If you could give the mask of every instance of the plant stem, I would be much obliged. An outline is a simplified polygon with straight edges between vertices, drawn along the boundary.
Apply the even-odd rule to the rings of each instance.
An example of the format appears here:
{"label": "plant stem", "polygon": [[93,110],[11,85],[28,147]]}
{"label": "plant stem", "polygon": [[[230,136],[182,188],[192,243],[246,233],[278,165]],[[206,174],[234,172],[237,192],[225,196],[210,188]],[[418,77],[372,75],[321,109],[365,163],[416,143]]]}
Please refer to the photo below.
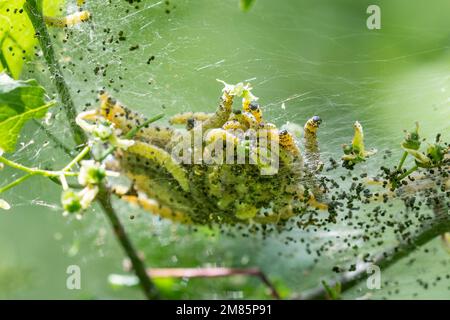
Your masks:
{"label": "plant stem", "polygon": [[112,206],[110,195],[103,186],[98,196],[99,202],[110,222],[116,237],[119,241],[130,260],[137,277],[144,293],[148,299],[160,299],[159,293],[147,274],[143,261],[139,258],[133,246],[126,233],[124,228],[119,219]]}
{"label": "plant stem", "polygon": [[400,181],[418,169],[418,166],[417,165],[408,170],[404,173],[398,177],[398,181]]}
{"label": "plant stem", "polygon": [[7,185],[1,188],[0,189],[0,194],[20,184],[29,178],[35,175],[36,174],[30,173],[27,174],[19,178]]}
{"label": "plant stem", "polygon": [[[444,233],[450,231],[450,218],[446,215],[442,215],[424,225],[422,229],[415,235],[396,246],[377,255],[369,265],[377,265],[381,270],[385,269],[406,257],[419,247],[424,245]],[[368,276],[367,271],[367,266],[355,272],[343,274],[335,283],[339,282],[341,283],[342,293],[354,287],[363,281]],[[318,287],[303,293],[297,298],[304,300],[326,299],[326,289],[322,286],[318,286]]]}
{"label": "plant stem", "polygon": [[89,145],[85,147],[84,147],[82,151],[73,159],[72,159],[70,163],[63,168],[62,171],[65,172],[69,171],[73,166],[79,162],[90,152],[91,148]]}
{"label": "plant stem", "polygon": [[45,170],[34,168],[30,168],[15,162],[7,159],[2,156],[0,156],[0,162],[4,163],[10,167],[23,171],[29,174],[36,175],[41,175],[47,177],[51,177],[63,175],[68,176],[76,176],[79,174],[75,172],[53,171]]}
{"label": "plant stem", "polygon": [[408,154],[405,150],[400,161],[398,165],[397,170],[400,171]]}
{"label": "plant stem", "polygon": [[53,181],[59,181],[59,179],[55,179],[56,177],[67,176],[75,176],[79,173],[71,172],[70,171],[71,168],[85,157],[91,150],[90,146],[86,146],[73,160],[60,171],[55,171],[43,170],[34,168],[30,168],[22,165],[13,161],[7,159],[0,155],[0,162],[1,162],[11,167],[29,173],[21,177],[4,187],[0,189],[0,193],[10,189],[19,184],[23,182],[29,178],[35,175],[41,175],[49,178]]}
{"label": "plant stem", "polygon": [[[143,123],[139,126],[137,126],[130,130],[124,137],[126,139],[132,139],[137,133],[140,130],[146,126],[164,117],[164,114],[160,114],[148,119]],[[96,160],[101,161],[102,161],[109,155],[113,152],[115,151],[116,147],[111,145],[99,159]]]}
{"label": "plant stem", "polygon": [[133,128],[125,135],[125,139],[130,139],[134,137],[137,133],[140,130],[150,124],[164,117],[164,114],[159,114],[155,116],[148,119],[140,125]]}
{"label": "plant stem", "polygon": [[[406,177],[418,169],[418,167],[416,164],[415,166],[405,172],[399,176],[392,179],[392,188],[393,190],[397,188],[399,183]],[[403,157],[397,169],[398,172],[401,168],[405,157]],[[407,154],[406,151],[405,153]]]}
{"label": "plant stem", "polygon": [[[52,76],[66,114],[72,133],[75,143],[79,145],[87,143],[87,137],[83,130],[76,124],[76,109],[70,94],[69,89],[65,81],[59,64],[56,58],[49,34],[46,27],[41,10],[37,6],[36,0],[26,0],[24,7],[34,27],[49,70]],[[132,262],[136,275],[139,279],[144,292],[145,296],[150,299],[158,297],[157,290],[153,283],[146,273],[143,261],[138,258],[134,248],[126,235],[124,230],[116,213],[111,205],[110,195],[104,191],[99,200],[104,212],[108,217],[115,229],[115,234],[120,243]]]}
{"label": "plant stem", "polygon": [[56,88],[60,96],[66,116],[70,126],[70,128],[76,144],[83,144],[86,140],[86,136],[82,129],[76,125],[75,121],[76,113],[76,109],[70,94],[69,88],[66,83],[60,66],[56,58],[54,49],[50,39],[50,37],[44,21],[42,13],[38,8],[36,0],[26,0],[24,7],[33,26],[42,51]]}

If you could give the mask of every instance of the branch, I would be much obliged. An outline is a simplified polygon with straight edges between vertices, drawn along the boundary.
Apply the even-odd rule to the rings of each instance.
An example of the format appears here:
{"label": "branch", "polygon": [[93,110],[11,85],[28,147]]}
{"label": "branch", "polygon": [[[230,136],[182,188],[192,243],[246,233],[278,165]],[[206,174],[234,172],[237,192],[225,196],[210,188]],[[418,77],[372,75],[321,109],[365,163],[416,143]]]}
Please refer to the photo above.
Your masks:
{"label": "branch", "polygon": [[[141,129],[158,120],[164,117],[164,114],[159,114],[155,116],[146,120],[145,122],[140,125],[133,128],[123,137],[126,139],[132,139]],[[96,160],[100,161],[100,162],[104,160],[111,154],[116,150],[116,146],[110,146],[99,159]]]}
{"label": "branch", "polygon": [[98,200],[110,222],[116,237],[119,241],[130,260],[134,271],[145,294],[148,299],[159,299],[160,297],[158,292],[155,286],[147,274],[143,261],[138,256],[134,247],[128,237],[125,230],[112,206],[110,194],[106,190],[103,186],[98,196]]}
{"label": "branch", "polygon": [[[76,144],[85,144],[87,141],[86,133],[75,123],[76,115],[76,109],[68,87],[64,79],[61,68],[56,58],[49,34],[44,21],[41,9],[38,9],[38,5],[35,0],[26,0],[24,7],[35,29],[37,37],[56,88],[59,95],[68,120],[73,137]],[[110,194],[102,189],[98,200],[104,212],[110,221],[113,227],[116,236],[132,263],[134,271],[139,279],[145,295],[149,299],[154,299],[159,298],[156,287],[146,273],[143,261],[139,259],[135,250],[128,238],[122,225],[118,217],[111,204]]]}
{"label": "branch", "polygon": [[270,281],[266,275],[258,268],[152,268],[147,271],[148,275],[154,278],[204,278],[227,277],[237,275],[255,276],[259,278],[270,290],[271,294],[274,299],[281,299],[279,294],[275,287]]}
{"label": "branch", "polygon": [[83,149],[77,156],[70,161],[70,163],[65,166],[62,170],[64,172],[71,170],[71,168],[83,159],[91,150],[91,149],[90,145],[88,145],[83,148]]}
{"label": "branch", "polygon": [[66,83],[60,66],[56,58],[55,52],[52,44],[51,39],[43,19],[42,13],[38,8],[36,0],[26,0],[24,7],[35,30],[38,41],[43,52],[44,58],[47,64],[54,83],[59,95],[74,139],[77,144],[82,144],[87,140],[85,134],[81,128],[77,126],[75,122],[76,114],[76,109],[70,94],[69,88]]}
{"label": "branch", "polygon": [[[390,249],[382,252],[377,255],[369,265],[375,264],[382,270],[387,268],[402,259],[406,257],[418,248],[426,244],[442,234],[450,231],[450,217],[447,215],[441,214],[431,221],[424,225],[422,229],[409,239]],[[367,278],[367,265],[359,270],[354,272],[343,274],[335,283],[331,282],[331,286],[337,282],[341,282],[341,292],[344,292],[354,287]],[[325,288],[322,285],[316,288],[305,292],[296,298],[304,300],[324,299],[327,297]]]}
{"label": "branch", "polygon": [[1,188],[0,189],[0,194],[20,184],[26,180],[30,178],[36,174],[30,173],[27,174],[19,178],[5,186]]}
{"label": "branch", "polygon": [[31,168],[15,162],[6,158],[2,156],[0,156],[0,163],[3,163],[8,166],[15,169],[20,170],[32,175],[41,175],[47,177],[55,177],[63,175],[66,176],[76,176],[79,174],[75,172],[70,172],[62,170],[58,171],[44,170],[36,168]]}

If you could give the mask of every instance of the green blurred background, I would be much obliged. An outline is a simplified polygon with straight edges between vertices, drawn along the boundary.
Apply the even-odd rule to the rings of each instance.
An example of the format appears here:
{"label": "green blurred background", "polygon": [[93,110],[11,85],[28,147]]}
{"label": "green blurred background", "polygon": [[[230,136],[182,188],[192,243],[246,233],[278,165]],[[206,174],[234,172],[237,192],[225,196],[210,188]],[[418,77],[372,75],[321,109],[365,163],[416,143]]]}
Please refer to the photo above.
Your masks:
{"label": "green blurred background", "polygon": [[[403,136],[402,130],[411,128],[415,120],[420,120],[423,135],[431,138],[440,131],[448,142],[450,111],[450,36],[449,1],[443,0],[422,2],[402,0],[371,1],[359,0],[281,1],[257,0],[249,12],[240,11],[237,0],[184,0],[127,2],[122,0],[102,1],[88,0],[85,7],[92,12],[92,21],[65,32],[52,30],[66,79],[80,110],[96,105],[96,90],[105,87],[125,104],[149,116],[164,111],[167,115],[190,110],[213,111],[222,89],[216,78],[232,83],[247,80],[252,83],[267,118],[280,125],[287,121],[301,123],[316,113],[325,120],[319,135],[324,159],[340,156],[341,144],[351,141],[353,121],[360,120],[364,126],[368,145],[382,151],[391,149],[394,155],[388,164],[396,163],[401,151],[398,145]],[[61,298],[66,299],[143,298],[138,288],[110,285],[108,275],[125,273],[122,268],[124,256],[100,210],[94,208],[80,221],[62,217],[57,186],[43,179],[36,178],[3,196],[14,206],[9,212],[0,212],[0,298]],[[239,267],[260,266],[275,283],[285,298],[321,284],[320,280],[336,276],[330,269],[337,263],[349,262],[354,258],[352,251],[332,252],[318,257],[313,253],[320,242],[328,240],[339,242],[335,233],[345,232],[345,226],[334,226],[330,232],[305,233],[297,230],[272,235],[264,240],[257,236],[246,238],[233,229],[234,237],[221,235],[213,230],[191,228],[160,220],[121,203],[116,203],[128,231],[151,267],[183,267],[216,266]],[[447,277],[450,256],[436,239],[406,260],[382,273],[383,289],[369,292],[363,284],[346,293],[345,298],[361,297],[369,293],[371,298],[450,298],[450,281]],[[239,277],[224,279],[158,280],[158,285],[168,298],[269,298],[266,288],[256,279]],[[22,144],[13,159],[26,164],[62,164],[67,160],[34,124],[29,124],[21,138]],[[21,78],[35,77],[52,93],[52,85],[40,57],[26,63]],[[82,276],[82,290],[66,289],[66,268],[70,265],[80,265]],[[55,107],[50,129],[70,144],[70,139],[64,118]],[[367,30],[367,8],[372,3],[381,7],[381,30]],[[13,180],[17,174],[6,168],[0,175],[1,183]],[[378,168],[380,158],[361,167],[363,171]],[[287,236],[304,239],[304,243],[284,244]],[[380,250],[395,242],[389,234],[384,243],[372,250]],[[74,3],[66,3],[69,13],[75,10]],[[426,289],[417,280],[419,275],[428,285]],[[120,31],[126,39],[117,43]]]}

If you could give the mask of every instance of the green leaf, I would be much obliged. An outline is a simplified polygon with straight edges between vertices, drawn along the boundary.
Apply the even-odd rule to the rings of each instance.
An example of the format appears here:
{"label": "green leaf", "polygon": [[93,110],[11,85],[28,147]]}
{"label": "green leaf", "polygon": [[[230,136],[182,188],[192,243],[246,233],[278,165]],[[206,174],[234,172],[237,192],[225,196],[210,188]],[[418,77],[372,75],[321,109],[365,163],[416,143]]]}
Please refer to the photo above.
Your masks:
{"label": "green leaf", "polygon": [[[12,76],[17,79],[20,75],[24,61],[33,57],[34,47],[38,44],[33,27],[27,15],[23,9],[24,0],[16,0],[14,1],[0,1],[0,71],[6,70]],[[45,0],[43,10],[45,15],[53,16],[61,13],[64,0]]]}
{"label": "green leaf", "polygon": [[427,149],[427,156],[432,160],[434,164],[439,164],[444,160],[445,154],[445,147],[442,146],[438,144],[431,144]]}
{"label": "green leaf", "polygon": [[255,1],[256,0],[240,0],[240,6],[242,11],[248,11],[251,7]]}
{"label": "green leaf", "polygon": [[44,117],[48,109],[54,102],[45,102],[45,89],[37,84],[36,80],[18,81],[14,80],[4,73],[0,73],[0,149],[9,152],[14,151],[18,137],[23,126],[28,120],[35,118],[40,118]]}

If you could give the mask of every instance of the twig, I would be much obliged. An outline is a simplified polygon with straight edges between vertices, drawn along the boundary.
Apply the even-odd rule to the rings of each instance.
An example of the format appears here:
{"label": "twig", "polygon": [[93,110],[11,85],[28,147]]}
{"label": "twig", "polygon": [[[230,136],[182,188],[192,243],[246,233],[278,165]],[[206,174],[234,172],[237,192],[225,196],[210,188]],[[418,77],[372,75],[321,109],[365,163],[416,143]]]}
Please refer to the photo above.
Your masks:
{"label": "twig", "polygon": [[148,119],[142,123],[142,124],[131,129],[125,136],[126,139],[130,139],[134,137],[138,132],[138,131],[152,123],[164,117],[164,114],[162,113]]}
{"label": "twig", "polygon": [[85,146],[81,152],[74,158],[70,161],[70,163],[65,166],[62,170],[64,172],[70,171],[72,167],[79,162],[90,152],[91,148],[89,145],[87,146]]}
{"label": "twig", "polygon": [[[138,131],[152,123],[164,117],[164,114],[159,114],[155,116],[146,120],[145,122],[140,125],[135,127],[128,132],[124,137],[126,139],[132,139],[138,132]],[[100,158],[96,160],[101,161],[105,160],[110,154],[111,154],[116,150],[116,146],[110,146],[100,157]]]}
{"label": "twig", "polygon": [[12,182],[5,186],[1,188],[0,189],[0,194],[20,184],[26,180],[30,178],[36,174],[31,173],[27,173],[29,174],[24,175],[21,177]]}
{"label": "twig", "polygon": [[[444,215],[439,216],[431,222],[427,223],[416,235],[394,247],[379,254],[375,257],[371,263],[355,272],[347,273],[341,276],[338,280],[331,284],[332,285],[337,282],[341,283],[342,293],[354,287],[367,278],[367,266],[375,264],[382,270],[387,268],[407,256],[419,247],[424,245],[442,234],[450,231],[450,218]],[[304,292],[298,298],[304,300],[326,299],[326,289],[322,286],[318,286],[317,288]]]}
{"label": "twig", "polygon": [[415,166],[411,168],[398,177],[398,181],[400,181],[418,169],[418,167],[416,164]]}
{"label": "twig", "polygon": [[15,169],[23,171],[29,174],[36,175],[41,175],[47,177],[52,177],[64,175],[67,176],[76,176],[79,174],[75,172],[70,172],[62,170],[60,171],[56,171],[44,170],[36,168],[31,168],[15,162],[6,158],[2,156],[0,156],[0,162],[6,164],[6,165]]}
{"label": "twig", "polygon": [[398,171],[400,171],[408,154],[408,152],[404,151],[404,154],[403,152],[402,157],[398,165],[397,170]]}
{"label": "twig", "polygon": [[87,140],[85,134],[81,128],[77,126],[75,122],[76,114],[76,109],[70,94],[69,88],[66,83],[60,66],[57,60],[53,46],[40,9],[38,9],[38,5],[35,0],[26,0],[24,7],[36,32],[36,35],[43,53],[46,62],[53,79],[53,81],[60,96],[67,119],[74,139],[77,144],[82,144]]}
{"label": "twig", "polygon": [[[69,89],[64,79],[61,68],[56,58],[55,53],[42,14],[42,8],[38,9],[38,5],[35,0],[26,0],[24,7],[33,25],[47,64],[52,76],[66,114],[72,133],[75,143],[79,145],[87,143],[87,139],[86,135],[82,129],[76,125],[76,109],[70,94]],[[145,295],[149,299],[155,299],[160,297],[153,283],[146,273],[143,261],[139,259],[135,250],[128,238],[122,225],[118,217],[111,204],[110,194],[103,190],[99,196],[98,200],[114,229],[116,236],[132,263],[134,271],[139,279]]]}
{"label": "twig", "polygon": [[139,279],[139,282],[145,294],[148,299],[160,299],[159,293],[147,274],[142,260],[138,256],[132,244],[127,235],[125,230],[113,208],[111,202],[110,195],[103,186],[98,196],[98,200],[110,222],[116,237],[119,241],[129,258],[132,264],[134,271]]}
{"label": "twig", "polygon": [[256,276],[270,289],[271,295],[274,299],[281,299],[279,294],[275,287],[270,281],[263,271],[258,268],[153,268],[146,271],[153,278],[204,278],[227,277],[237,275]]}

